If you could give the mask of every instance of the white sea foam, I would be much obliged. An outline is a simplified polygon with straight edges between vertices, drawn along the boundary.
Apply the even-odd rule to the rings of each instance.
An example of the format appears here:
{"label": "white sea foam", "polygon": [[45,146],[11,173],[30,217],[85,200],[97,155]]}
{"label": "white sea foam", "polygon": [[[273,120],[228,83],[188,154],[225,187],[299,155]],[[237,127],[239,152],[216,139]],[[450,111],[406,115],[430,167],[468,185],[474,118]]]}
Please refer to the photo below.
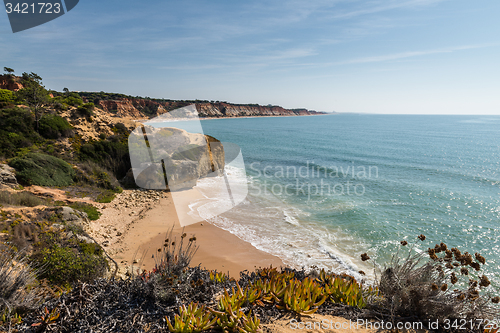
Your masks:
{"label": "white sea foam", "polygon": [[292,212],[289,210],[285,209],[283,210],[284,220],[287,222],[294,225],[299,225],[299,221],[294,217]]}
{"label": "white sea foam", "polygon": [[[336,248],[336,244],[341,244],[345,247],[352,241],[351,236],[327,228],[309,220],[309,214],[296,207],[289,206],[279,198],[271,195],[265,196],[255,196],[251,194],[237,206],[214,218],[211,212],[215,207],[226,204],[224,198],[217,199],[210,191],[214,179],[206,178],[199,181],[196,187],[202,194],[210,194],[211,200],[197,201],[190,204],[190,208],[193,212],[216,226],[228,231],[244,241],[248,242],[258,249],[279,257],[288,265],[297,268],[303,267],[307,269],[315,267],[344,272],[360,278],[357,272],[361,269],[367,270],[360,261],[354,263],[354,258]],[[235,167],[226,167],[227,176],[241,176],[243,170]],[[255,182],[254,178],[247,181]],[[341,210],[348,209],[344,206]]]}

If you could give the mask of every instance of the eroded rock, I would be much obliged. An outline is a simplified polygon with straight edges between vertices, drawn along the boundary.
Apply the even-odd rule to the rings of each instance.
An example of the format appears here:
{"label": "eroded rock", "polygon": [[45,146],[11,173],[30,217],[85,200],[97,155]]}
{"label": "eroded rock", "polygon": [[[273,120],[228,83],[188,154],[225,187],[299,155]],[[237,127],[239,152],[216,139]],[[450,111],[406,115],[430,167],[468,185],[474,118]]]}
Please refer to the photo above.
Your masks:
{"label": "eroded rock", "polygon": [[0,188],[3,187],[8,187],[13,188],[18,186],[19,185],[15,176],[15,169],[5,164],[0,164]]}
{"label": "eroded rock", "polygon": [[89,223],[88,215],[84,212],[79,211],[72,208],[71,207],[63,206],[64,207],[57,208],[57,213],[61,215],[61,219],[73,225],[83,228]]}

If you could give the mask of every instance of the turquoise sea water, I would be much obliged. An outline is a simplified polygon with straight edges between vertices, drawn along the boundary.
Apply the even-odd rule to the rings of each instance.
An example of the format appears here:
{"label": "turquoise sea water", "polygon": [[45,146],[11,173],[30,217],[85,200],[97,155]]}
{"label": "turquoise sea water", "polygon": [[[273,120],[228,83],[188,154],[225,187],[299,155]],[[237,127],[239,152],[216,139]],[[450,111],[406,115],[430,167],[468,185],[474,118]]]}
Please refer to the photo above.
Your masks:
{"label": "turquoise sea water", "polygon": [[[380,264],[387,262],[401,240],[405,239],[412,243],[421,232],[429,240],[418,246],[424,250],[442,241],[453,247],[472,253],[479,252],[487,258],[486,270],[498,288],[500,281],[500,117],[472,116],[376,115],[325,115],[325,116],[223,119],[201,121],[204,132],[221,140],[236,143],[241,147],[248,178],[249,194],[244,203],[211,221],[263,250],[279,256],[288,264],[298,267],[318,266],[345,270],[354,275],[359,270],[370,271],[370,267],[359,260],[360,253],[366,252]],[[201,183],[200,188],[210,185]]]}

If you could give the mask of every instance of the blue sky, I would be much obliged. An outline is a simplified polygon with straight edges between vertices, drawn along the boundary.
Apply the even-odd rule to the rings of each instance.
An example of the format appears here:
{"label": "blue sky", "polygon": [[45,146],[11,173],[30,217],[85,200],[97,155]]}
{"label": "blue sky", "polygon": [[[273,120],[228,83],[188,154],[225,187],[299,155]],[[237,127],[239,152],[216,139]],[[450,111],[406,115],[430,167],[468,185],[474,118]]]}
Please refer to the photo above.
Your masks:
{"label": "blue sky", "polygon": [[18,75],[25,71],[40,74],[47,88],[58,90],[103,91],[161,98],[222,100],[235,103],[252,103],[280,105],[289,108],[305,108],[324,111],[382,113],[467,114],[500,114],[500,1],[492,0],[478,2],[458,0],[306,1],[194,0],[174,1],[82,0],[71,12],[49,23],[15,34],[11,32],[6,13],[0,20],[0,66],[13,67]]}

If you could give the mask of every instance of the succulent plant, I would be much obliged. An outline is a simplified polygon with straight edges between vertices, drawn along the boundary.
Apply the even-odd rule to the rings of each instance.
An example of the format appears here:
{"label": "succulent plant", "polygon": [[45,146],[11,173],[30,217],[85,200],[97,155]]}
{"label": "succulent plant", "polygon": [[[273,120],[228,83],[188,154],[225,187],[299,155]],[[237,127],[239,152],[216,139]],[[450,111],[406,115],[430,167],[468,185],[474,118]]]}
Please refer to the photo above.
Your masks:
{"label": "succulent plant", "polygon": [[368,289],[363,290],[362,286],[356,281],[354,277],[346,275],[341,275],[339,276],[326,273],[322,270],[318,279],[320,281],[324,284],[324,294],[328,296],[333,303],[341,303],[360,308],[366,307],[366,303],[363,296],[363,294],[371,295],[377,292],[371,287],[366,288]]}
{"label": "succulent plant", "polygon": [[58,319],[60,315],[59,311],[56,307],[50,311],[49,311],[47,307],[44,307],[43,313],[40,317],[40,321],[32,324],[33,325],[30,326],[35,327],[39,326],[43,328],[49,327],[51,325],[55,324],[56,320]]}
{"label": "succulent plant", "polygon": [[225,282],[229,280],[229,276],[221,272],[212,271],[211,270],[209,274],[210,276],[210,280],[217,283],[221,283]]}
{"label": "succulent plant", "polygon": [[[221,311],[217,311],[210,309],[211,313],[216,317],[216,322],[218,327],[224,332],[236,332],[241,324],[243,324],[243,319],[242,319],[245,315],[239,306],[234,306],[234,307],[229,304],[224,304],[225,308]],[[219,309],[221,309],[220,302],[219,304]]]}
{"label": "succulent plant", "polygon": [[166,318],[168,327],[170,332],[175,333],[198,333],[213,328],[216,322],[217,318],[214,318],[211,312],[206,309],[204,305],[198,308],[198,303],[191,302],[188,307],[182,305],[179,309],[179,314],[175,314],[175,321],[173,326],[167,316]]}
{"label": "succulent plant", "polygon": [[225,288],[224,290],[224,294],[219,300],[218,307],[219,311],[226,312],[230,310],[228,309],[233,309],[240,308],[244,301],[243,297],[241,297],[232,287],[232,292],[231,296]]}
{"label": "succulent plant", "polygon": [[285,289],[281,301],[277,306],[280,309],[285,309],[289,311],[292,311],[298,314],[311,314],[317,311],[318,307],[325,302],[328,296],[324,294],[323,289],[315,282],[310,278],[308,277],[301,281],[294,279],[290,280]]}
{"label": "succulent plant", "polygon": [[238,330],[242,333],[256,333],[261,332],[260,325],[260,321],[255,314],[252,318],[251,314],[251,310],[247,315],[242,317],[242,327],[238,327]]}

